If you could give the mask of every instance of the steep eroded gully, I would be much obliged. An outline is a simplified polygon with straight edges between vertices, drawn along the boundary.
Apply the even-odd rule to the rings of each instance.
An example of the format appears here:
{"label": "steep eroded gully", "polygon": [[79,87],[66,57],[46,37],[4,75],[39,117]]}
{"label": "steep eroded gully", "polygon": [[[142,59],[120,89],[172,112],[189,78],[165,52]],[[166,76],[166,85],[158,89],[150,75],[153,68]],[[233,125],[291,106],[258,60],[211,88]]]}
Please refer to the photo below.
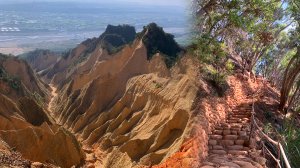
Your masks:
{"label": "steep eroded gully", "polygon": [[49,85],[51,89],[51,98],[48,105],[48,111],[49,111],[51,116],[53,117],[53,110],[55,102],[54,101],[58,94],[57,93],[57,89],[53,84],[49,84]]}
{"label": "steep eroded gully", "polygon": [[[55,114],[55,107],[57,102],[55,100],[57,99],[58,93],[59,92],[57,88],[54,84],[50,83],[49,86],[51,89],[51,96],[50,100],[48,104],[47,110],[49,111],[49,114],[56,123],[57,125]],[[81,147],[86,156],[85,157],[85,164],[88,165],[92,164],[93,165],[96,167],[98,167],[103,164],[99,158],[98,159],[95,157],[96,153],[95,151],[85,145]],[[80,142],[77,138],[78,143]],[[74,137],[76,137],[75,134]],[[99,156],[99,151],[98,154]]]}

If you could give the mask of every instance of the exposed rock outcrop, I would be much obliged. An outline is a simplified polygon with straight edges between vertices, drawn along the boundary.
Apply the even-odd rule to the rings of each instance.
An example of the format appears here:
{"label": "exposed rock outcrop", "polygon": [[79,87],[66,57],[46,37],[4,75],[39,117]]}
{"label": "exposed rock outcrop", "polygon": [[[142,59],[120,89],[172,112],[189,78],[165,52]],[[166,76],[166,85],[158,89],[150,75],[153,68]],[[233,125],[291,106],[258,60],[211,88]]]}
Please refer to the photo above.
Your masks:
{"label": "exposed rock outcrop", "polygon": [[[105,60],[110,59],[110,57],[115,57],[121,54],[127,53],[131,50],[135,49],[137,41],[142,41],[143,44],[146,50],[146,56],[149,61],[155,54],[160,53],[160,54],[169,69],[174,64],[182,50],[176,42],[171,34],[165,33],[161,27],[159,27],[154,23],[144,27],[144,29],[141,33],[137,34],[137,38],[134,40],[136,35],[135,30],[133,27],[127,25],[119,26],[113,26],[109,25],[104,33],[98,38],[89,39],[83,42],[64,56],[64,57],[55,64],[52,70],[47,73],[47,79],[53,79],[53,83],[59,86],[60,90],[63,85],[64,85],[72,80],[75,74],[81,74],[83,75],[89,72],[90,69],[98,62]],[[114,38],[110,39],[110,35],[120,37],[122,42]],[[125,57],[124,57],[123,61],[127,61]],[[110,71],[108,67],[105,71]],[[100,58],[99,55],[103,55]],[[142,74],[143,72],[139,73]]]}
{"label": "exposed rock outcrop", "polygon": [[[103,52],[99,55],[98,60],[90,71],[84,75],[74,75],[73,79],[69,84],[64,87],[63,93],[57,101],[61,102],[60,106],[56,109],[58,121],[73,132],[88,146],[93,146],[95,150],[106,151],[118,151],[127,155],[123,155],[131,162],[140,162],[143,164],[154,164],[159,163],[166,157],[171,154],[179,148],[183,140],[184,134],[188,134],[189,129],[186,129],[192,110],[192,102],[196,97],[197,89],[195,85],[189,77],[184,75],[175,75],[172,77],[171,73],[166,67],[160,55],[156,55],[150,62],[147,59],[145,46],[140,41],[136,41],[132,46],[127,46],[119,53],[110,59],[104,60],[107,53]],[[102,166],[124,166],[123,164],[113,163],[115,155],[110,155],[112,158],[108,156],[106,161]],[[161,66],[155,66],[156,63]]]}
{"label": "exposed rock outcrop", "polygon": [[144,27],[143,31],[138,34],[137,36],[142,40],[147,49],[147,58],[151,60],[152,56],[158,52],[162,54],[163,54],[164,57],[163,57],[166,64],[169,68],[174,64],[178,56],[179,52],[183,51],[182,50],[182,49],[177,43],[174,39],[174,35],[167,33],[165,33],[162,27],[160,27],[155,23],[150,23],[150,24]]}
{"label": "exposed rock outcrop", "polygon": [[[236,76],[229,77],[227,81],[230,89],[220,98],[215,88],[199,74],[200,65],[196,58],[180,55],[181,49],[174,40],[172,35],[166,33],[155,24],[150,24],[135,38],[135,29],[129,26],[108,26],[106,31],[99,38],[89,39],[85,41],[59,59],[53,64],[53,68],[48,69],[43,72],[45,81],[49,83],[52,89],[52,97],[49,101],[49,87],[37,79],[32,70],[24,69],[32,75],[24,74],[20,80],[1,81],[0,100],[0,136],[9,146],[13,147],[27,159],[44,163],[49,163],[63,167],[79,166],[92,167],[127,168],[149,167],[162,168],[199,167],[208,154],[209,148],[215,148],[208,145],[209,141],[208,133],[220,123],[225,121],[227,112],[239,104],[253,90],[252,83]],[[11,68],[11,63],[3,63],[4,67],[0,74],[12,74],[17,76],[22,71],[17,67]],[[25,90],[29,93],[36,91],[45,98],[44,102],[50,102],[48,106],[38,103],[36,98],[30,94],[22,94]],[[45,112],[46,106],[51,115]]]}
{"label": "exposed rock outcrop", "polygon": [[30,65],[34,71],[40,74],[42,74],[49,70],[49,69],[53,68],[54,64],[57,62],[60,57],[60,55],[49,50],[36,49],[36,50],[23,54],[19,56],[20,58],[26,60]]}
{"label": "exposed rock outcrop", "polygon": [[[10,153],[11,149],[15,150],[21,153],[23,157],[29,160],[42,162],[64,167],[70,167],[74,165],[80,165],[84,157],[79,144],[74,136],[64,129],[56,125],[44,109],[43,104],[45,103],[48,93],[46,86],[37,78],[32,70],[25,62],[14,57],[9,57],[2,55],[0,60],[1,74],[0,82],[1,86],[0,91],[0,138],[6,145],[6,149],[3,149],[5,155],[4,158],[9,162],[9,157],[15,157]],[[21,164],[23,164],[22,159],[19,159]],[[6,161],[4,160],[2,164],[6,164]]]}
{"label": "exposed rock outcrop", "polygon": [[21,60],[16,57],[12,57],[4,55],[0,55],[0,85],[2,86],[0,89],[0,93],[4,94],[9,97],[15,100],[16,100],[21,96],[35,96],[36,98],[45,99],[47,98],[47,86],[38,78],[30,67],[25,61]]}
{"label": "exposed rock outcrop", "polygon": [[[197,96],[197,89],[196,79],[198,74],[194,72],[183,63],[169,70],[165,62],[168,52],[165,52],[165,46],[169,45],[178,47],[171,56],[176,57],[180,49],[173,38],[156,25],[154,27],[150,25],[132,43],[122,46],[121,50],[112,55],[103,45],[97,45],[91,50],[94,46],[93,40],[87,40],[71,51],[69,55],[61,60],[55,65],[57,72],[53,71],[53,84],[58,87],[59,93],[55,101],[57,105],[53,110],[57,122],[76,135],[77,139],[83,143],[85,149],[89,149],[94,152],[87,152],[87,163],[107,167],[117,167],[158,164],[180,149],[186,137],[190,137],[191,131],[190,125],[194,102]],[[154,45],[148,44],[149,49],[159,46],[156,54],[152,49],[151,58],[148,54],[148,49],[145,43],[146,39]],[[111,31],[108,25],[108,30],[103,34],[116,33],[120,31],[120,27],[115,28],[117,32]],[[86,51],[90,51],[82,62],[77,62]],[[164,46],[156,45],[161,38],[158,36],[163,36]]]}

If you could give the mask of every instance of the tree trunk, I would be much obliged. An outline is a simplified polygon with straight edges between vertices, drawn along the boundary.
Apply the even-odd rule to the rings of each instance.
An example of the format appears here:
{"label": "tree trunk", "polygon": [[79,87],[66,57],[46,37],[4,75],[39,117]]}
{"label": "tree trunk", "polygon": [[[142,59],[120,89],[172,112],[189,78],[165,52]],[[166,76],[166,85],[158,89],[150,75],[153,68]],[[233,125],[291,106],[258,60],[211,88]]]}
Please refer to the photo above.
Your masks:
{"label": "tree trunk", "polygon": [[290,109],[294,101],[297,94],[300,89],[300,84],[298,85],[297,86],[297,87],[291,98],[288,103],[288,109]]}
{"label": "tree trunk", "polygon": [[[282,84],[281,93],[279,109],[280,110],[282,111],[284,108],[286,104],[288,97],[288,95],[292,87],[293,83],[296,79],[297,76],[300,72],[300,64],[299,60],[297,60],[299,57],[300,51],[300,47],[298,47],[296,55],[291,59],[289,63],[285,72],[284,77]],[[294,63],[297,64],[292,67],[292,66]],[[296,63],[294,62],[297,61]]]}

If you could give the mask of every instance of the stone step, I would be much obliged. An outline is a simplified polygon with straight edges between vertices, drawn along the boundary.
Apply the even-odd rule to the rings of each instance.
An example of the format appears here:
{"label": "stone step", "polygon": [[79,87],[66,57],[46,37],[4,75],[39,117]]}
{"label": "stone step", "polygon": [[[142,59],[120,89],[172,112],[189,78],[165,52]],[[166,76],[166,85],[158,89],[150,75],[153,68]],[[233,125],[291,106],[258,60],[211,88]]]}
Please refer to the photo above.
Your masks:
{"label": "stone step", "polygon": [[230,121],[242,121],[242,119],[236,118],[229,118],[225,120],[227,121],[227,123]]}
{"label": "stone step", "polygon": [[236,155],[247,155],[249,150],[250,150],[248,146],[249,144],[250,125],[251,119],[252,106],[247,104],[247,105],[240,106],[230,112],[227,116],[225,123],[221,123],[215,126],[215,130],[213,130],[209,136],[209,142],[208,140],[209,148],[209,154],[223,155],[227,154]]}
{"label": "stone step", "polygon": [[231,133],[231,135],[238,135],[238,132],[240,131],[232,130]]}
{"label": "stone step", "polygon": [[226,120],[239,120],[246,121],[250,121],[250,119],[248,118],[239,118],[235,117],[231,117]]}
{"label": "stone step", "polygon": [[[228,123],[233,125],[230,127],[233,128],[237,128],[237,127],[231,127],[233,126],[235,125],[242,124],[242,126],[246,126],[250,123],[246,122],[232,121],[231,123],[230,121]],[[241,128],[241,127],[240,126],[240,128]]]}
{"label": "stone step", "polygon": [[237,155],[248,155],[248,151],[240,150],[228,150],[227,152],[228,154]]}
{"label": "stone step", "polygon": [[247,105],[238,106],[234,109],[252,109],[252,105],[250,104],[245,104]]}
{"label": "stone step", "polygon": [[231,129],[217,130],[214,131],[217,132],[211,135],[234,135],[245,136],[250,134],[250,131],[246,130],[238,129],[234,129],[235,128]]}
{"label": "stone step", "polygon": [[251,117],[251,113],[249,114],[241,114],[232,113],[228,114],[228,117],[233,117],[246,118],[250,118]]}
{"label": "stone step", "polygon": [[246,121],[232,120],[227,120],[227,121],[229,124],[234,123],[248,123]]}
{"label": "stone step", "polygon": [[250,115],[251,116],[252,115],[252,111],[234,111],[227,114],[230,115]]}
{"label": "stone step", "polygon": [[238,123],[234,124],[233,122],[233,124],[229,123],[225,123],[221,124],[217,127],[216,128],[224,129],[227,128],[241,128],[247,126],[244,124]]}
{"label": "stone step", "polygon": [[236,140],[240,137],[237,135],[224,135],[223,139],[224,138],[226,140]]}
{"label": "stone step", "polygon": [[250,128],[245,126],[246,127],[234,127],[230,128],[218,129],[214,130],[211,134],[214,134],[221,135],[221,132],[224,134],[225,129],[227,131],[250,131]]}
{"label": "stone step", "polygon": [[224,128],[229,128],[229,127],[228,123],[222,123],[218,125],[219,127],[223,129]]}
{"label": "stone step", "polygon": [[231,130],[229,129],[227,130],[223,130],[223,135],[230,135],[231,134]]}
{"label": "stone step", "polygon": [[235,141],[233,140],[221,140],[217,141],[218,146],[219,145],[226,146],[231,146],[235,144]]}
{"label": "stone step", "polygon": [[222,135],[223,135],[223,130],[215,130],[214,129],[213,134]]}
{"label": "stone step", "polygon": [[228,153],[224,150],[210,150],[209,153],[214,154],[216,154],[223,155]]}
{"label": "stone step", "polygon": [[215,130],[222,130],[226,127],[219,126],[215,126]]}
{"label": "stone step", "polygon": [[229,123],[248,123],[251,121],[249,120],[235,119],[227,119],[226,122]]}
{"label": "stone step", "polygon": [[250,120],[250,117],[239,117],[233,116],[229,116],[225,119],[230,120],[228,119],[235,120]]}
{"label": "stone step", "polygon": [[249,142],[249,138],[248,137],[250,136],[246,136],[230,135],[225,135],[223,139],[219,139],[217,140],[213,139],[209,139],[208,144],[213,146],[214,145],[230,146],[231,145],[245,145],[247,141],[248,142]]}
{"label": "stone step", "polygon": [[234,144],[237,145],[244,145],[246,141],[247,140],[243,140],[239,139],[241,140],[235,140]]}
{"label": "stone step", "polygon": [[236,125],[240,124],[245,125],[245,126],[250,124],[250,122],[227,122],[230,124],[234,124],[232,125],[236,124]]}
{"label": "stone step", "polygon": [[226,149],[231,150],[243,150],[244,148],[244,146],[240,145],[234,145],[230,146],[227,146]]}
{"label": "stone step", "polygon": [[241,140],[249,140],[249,135],[245,135],[243,136],[239,136],[238,139]]}
{"label": "stone step", "polygon": [[251,149],[248,147],[244,147],[243,150],[245,151],[249,151]]}
{"label": "stone step", "polygon": [[213,145],[212,148],[214,150],[224,150],[224,147],[220,145]]}
{"label": "stone step", "polygon": [[236,112],[251,112],[252,110],[252,108],[241,108],[237,109],[233,109],[231,112],[235,113]]}
{"label": "stone step", "polygon": [[231,113],[226,116],[228,117],[233,117],[236,116],[234,117],[245,118],[251,118],[251,112],[250,114],[244,113]]}
{"label": "stone step", "polygon": [[244,131],[239,131],[237,132],[239,136],[245,136],[249,135],[250,132]]}
{"label": "stone step", "polygon": [[217,145],[218,143],[218,141],[217,140],[209,139],[208,142],[209,145],[214,146],[212,145]]}
{"label": "stone step", "polygon": [[210,135],[209,138],[213,140],[219,140],[223,139],[223,136],[221,135],[212,134],[214,135]]}
{"label": "stone step", "polygon": [[250,118],[245,118],[233,117],[229,117],[225,119],[230,120],[247,120],[248,121],[249,120],[250,122]]}
{"label": "stone step", "polygon": [[229,112],[228,115],[244,115],[249,116],[250,115],[251,117],[252,111],[231,111],[233,112]]}

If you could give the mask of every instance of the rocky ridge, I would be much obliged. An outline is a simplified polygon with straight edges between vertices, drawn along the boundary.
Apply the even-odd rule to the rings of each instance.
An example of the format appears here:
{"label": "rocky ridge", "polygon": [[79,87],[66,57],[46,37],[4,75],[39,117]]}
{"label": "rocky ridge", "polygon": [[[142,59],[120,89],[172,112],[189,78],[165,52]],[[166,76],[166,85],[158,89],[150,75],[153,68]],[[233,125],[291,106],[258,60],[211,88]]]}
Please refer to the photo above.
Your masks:
{"label": "rocky ridge", "polygon": [[[199,70],[201,65],[195,58],[188,55],[177,55],[181,50],[172,37],[154,24],[150,24],[132,40],[122,34],[123,26],[108,26],[108,30],[98,38],[87,40],[56,61],[51,67],[41,73],[42,77],[51,86],[45,85],[42,81],[36,86],[44,86],[39,88],[45,96],[45,104],[33,108],[41,107],[40,114],[46,114],[48,120],[41,120],[34,124],[36,114],[31,110],[26,111],[17,103],[20,99],[13,99],[3,95],[3,104],[0,117],[5,116],[0,125],[0,136],[10,147],[14,147],[27,159],[63,167],[79,166],[86,167],[108,167],[112,168],[125,167],[153,167],[158,168],[173,167],[200,167],[207,158],[210,166],[219,166],[213,162],[218,156],[210,161],[212,151],[214,147],[209,145],[216,135],[208,136],[209,132],[215,133],[214,129],[226,120],[227,113],[241,104],[246,97],[254,91],[253,82],[238,76],[230,76],[227,82],[231,89],[225,93],[223,97],[219,97],[215,88],[200,75]],[[131,27],[124,26],[124,32],[131,31],[131,38],[135,32]],[[115,49],[113,53],[107,47],[107,42]],[[167,46],[173,48],[175,52],[171,53],[165,48]],[[235,119],[237,114],[232,114],[230,120]],[[222,159],[228,161],[232,158],[227,156]],[[228,149],[225,145],[224,151],[227,155]],[[102,40],[113,35],[110,40]],[[228,127],[232,127],[228,120]],[[30,104],[24,101],[23,105]],[[162,40],[165,44],[159,44]],[[23,138],[29,140],[23,142]],[[245,142],[241,145],[247,146]]]}
{"label": "rocky ridge", "polygon": [[[146,47],[141,39],[136,39],[131,45],[127,45],[119,52],[112,56],[103,48],[95,49],[87,59],[79,65],[68,75],[72,76],[70,82],[66,83],[57,83],[61,92],[56,101],[58,106],[54,109],[56,121],[76,135],[86,148],[95,151],[93,155],[94,160],[89,162],[94,165],[108,167],[116,167],[125,166],[123,161],[130,163],[126,167],[134,167],[140,164],[145,165],[157,164],[180,148],[183,138],[189,134],[189,128],[187,128],[191,114],[193,101],[196,97],[197,89],[193,78],[196,76],[190,76],[185,73],[191,73],[188,68],[177,66],[183,72],[177,73],[173,72],[167,68],[163,57],[159,53],[154,55],[151,60],[148,60]],[[54,78],[54,82],[59,81]],[[121,162],[116,160],[124,160]]]}

